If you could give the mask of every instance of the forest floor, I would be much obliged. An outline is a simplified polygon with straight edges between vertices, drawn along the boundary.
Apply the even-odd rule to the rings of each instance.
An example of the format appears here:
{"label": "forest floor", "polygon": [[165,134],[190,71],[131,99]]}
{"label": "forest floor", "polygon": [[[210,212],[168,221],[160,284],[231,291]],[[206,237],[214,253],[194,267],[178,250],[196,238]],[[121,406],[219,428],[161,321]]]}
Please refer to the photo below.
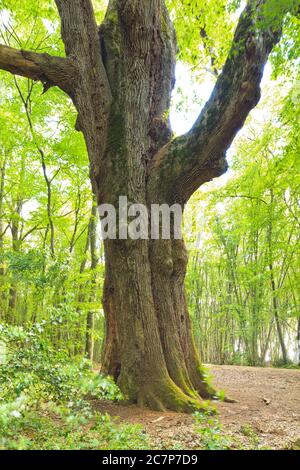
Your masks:
{"label": "forest floor", "polygon": [[[214,366],[209,366],[215,387],[224,390],[229,397],[235,399],[238,403],[213,402],[217,409],[222,427],[222,432],[229,440],[231,449],[258,449],[262,448],[273,449],[290,449],[300,437],[300,370],[246,367],[240,366]],[[195,430],[195,422],[192,416],[180,413],[165,413],[155,412],[135,406],[102,402],[94,402],[94,406],[100,411],[108,414],[123,423],[129,423],[140,424],[150,438],[151,447],[158,449],[196,449],[203,448],[203,443],[199,434]]]}

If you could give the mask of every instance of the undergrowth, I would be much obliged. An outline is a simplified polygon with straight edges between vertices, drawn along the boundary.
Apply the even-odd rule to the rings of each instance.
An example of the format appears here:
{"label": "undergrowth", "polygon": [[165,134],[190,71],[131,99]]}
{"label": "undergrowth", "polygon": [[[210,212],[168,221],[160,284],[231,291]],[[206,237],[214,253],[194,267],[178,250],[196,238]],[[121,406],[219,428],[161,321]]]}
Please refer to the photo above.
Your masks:
{"label": "undergrowth", "polygon": [[205,450],[229,450],[232,443],[230,438],[224,434],[222,427],[218,418],[215,412],[208,409],[207,411],[196,412],[194,415],[195,427],[196,432],[200,437],[202,445]]}
{"label": "undergrowth", "polygon": [[48,325],[44,322],[29,328],[0,325],[0,449],[112,449],[142,449],[148,447],[146,435],[139,426],[115,424],[108,415],[101,415],[90,408],[89,397],[118,401],[122,399],[120,391],[111,379],[92,372],[91,363],[84,359],[70,358],[67,351],[62,348],[54,348],[43,334],[44,328]]}

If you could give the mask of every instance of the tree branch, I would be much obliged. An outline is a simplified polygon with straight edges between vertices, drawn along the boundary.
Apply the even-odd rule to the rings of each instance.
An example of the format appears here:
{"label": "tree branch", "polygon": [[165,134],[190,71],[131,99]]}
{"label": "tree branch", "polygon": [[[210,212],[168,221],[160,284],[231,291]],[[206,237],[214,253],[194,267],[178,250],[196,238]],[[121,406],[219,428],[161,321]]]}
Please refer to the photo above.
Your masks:
{"label": "tree branch", "polygon": [[108,120],[111,101],[111,92],[105,68],[102,60],[99,36],[91,0],[55,0],[61,20],[61,34],[65,47],[66,55],[76,61],[78,69],[78,85],[72,98],[78,112],[78,118],[76,124],[76,129],[83,132],[87,147],[91,165],[91,175],[93,186],[97,181],[99,176],[102,157],[104,153],[106,144]]}
{"label": "tree branch", "polygon": [[239,20],[230,52],[222,72],[218,79],[212,94],[191,130],[186,134],[174,139],[161,149],[152,160],[149,177],[150,190],[159,187],[163,199],[184,204],[195,191],[204,183],[222,174],[227,171],[226,153],[237,133],[242,127],[249,113],[257,104],[260,98],[260,83],[263,75],[264,67],[273,48],[281,38],[283,21],[287,10],[281,12],[281,17],[276,19],[276,24],[270,25],[265,17],[265,8],[268,0],[248,0],[247,5]]}
{"label": "tree branch", "polygon": [[110,88],[104,66],[102,60],[99,39],[98,30],[91,1],[89,0],[55,0],[61,19],[61,34],[65,47],[66,55],[75,59],[78,65],[79,72],[82,76],[82,81],[81,85],[85,88],[93,89],[94,92],[93,99],[99,99],[99,105],[103,107],[109,105],[111,99]]}
{"label": "tree branch", "polygon": [[15,75],[19,75],[33,80],[42,82],[45,90],[52,86],[57,86],[70,95],[74,86],[74,77],[77,76],[75,64],[69,59],[51,56],[50,55],[21,50],[19,50],[0,44],[0,69],[7,71]]}

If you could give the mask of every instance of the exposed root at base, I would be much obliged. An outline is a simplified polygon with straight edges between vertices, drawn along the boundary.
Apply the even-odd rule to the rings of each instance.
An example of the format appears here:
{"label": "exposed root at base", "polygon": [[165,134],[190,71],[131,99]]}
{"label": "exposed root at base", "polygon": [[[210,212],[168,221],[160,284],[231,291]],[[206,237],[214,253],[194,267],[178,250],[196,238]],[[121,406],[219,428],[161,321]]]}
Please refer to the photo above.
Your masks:
{"label": "exposed root at base", "polygon": [[193,390],[191,390],[189,395],[185,393],[170,380],[163,383],[156,383],[140,391],[137,402],[140,407],[147,407],[155,411],[159,411],[164,412],[168,410],[187,413],[192,413],[196,411],[207,411],[208,407],[207,402],[202,400],[202,398]]}

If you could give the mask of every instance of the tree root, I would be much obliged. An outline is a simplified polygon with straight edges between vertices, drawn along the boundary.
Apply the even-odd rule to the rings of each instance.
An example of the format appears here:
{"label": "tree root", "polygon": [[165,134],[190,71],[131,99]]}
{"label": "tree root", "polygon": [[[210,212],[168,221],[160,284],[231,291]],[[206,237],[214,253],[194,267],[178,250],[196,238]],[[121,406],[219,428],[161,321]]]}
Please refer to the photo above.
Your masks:
{"label": "tree root", "polygon": [[137,402],[139,406],[152,408],[152,410],[164,412],[168,410],[187,413],[192,413],[196,411],[204,410],[207,411],[207,402],[203,401],[201,397],[194,390],[190,390],[188,394],[183,392],[180,388],[176,386],[174,382],[168,379],[163,382],[155,382],[146,386],[139,392]]}

